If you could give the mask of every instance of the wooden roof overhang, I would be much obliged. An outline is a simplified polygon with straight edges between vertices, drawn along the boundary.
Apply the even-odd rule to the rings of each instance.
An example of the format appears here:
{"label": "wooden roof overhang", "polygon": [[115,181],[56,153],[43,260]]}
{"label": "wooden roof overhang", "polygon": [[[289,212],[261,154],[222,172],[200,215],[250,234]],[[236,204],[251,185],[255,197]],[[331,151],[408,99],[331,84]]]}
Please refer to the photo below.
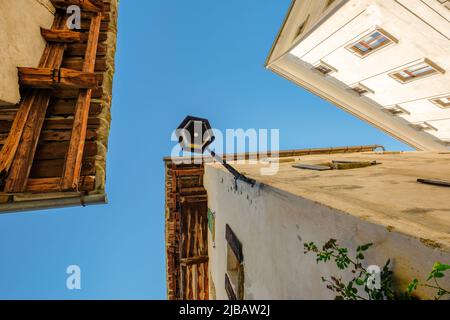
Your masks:
{"label": "wooden roof overhang", "polygon": [[[117,26],[117,0],[51,0],[55,8],[55,18],[51,29],[41,29],[41,34],[47,43],[38,66],[19,66],[18,71],[22,100],[17,106],[0,108],[0,212],[9,212],[106,202],[105,187],[105,163],[110,121],[110,112]],[[69,5],[78,5],[81,9],[81,30],[68,30],[66,22],[69,16],[66,11]]]}

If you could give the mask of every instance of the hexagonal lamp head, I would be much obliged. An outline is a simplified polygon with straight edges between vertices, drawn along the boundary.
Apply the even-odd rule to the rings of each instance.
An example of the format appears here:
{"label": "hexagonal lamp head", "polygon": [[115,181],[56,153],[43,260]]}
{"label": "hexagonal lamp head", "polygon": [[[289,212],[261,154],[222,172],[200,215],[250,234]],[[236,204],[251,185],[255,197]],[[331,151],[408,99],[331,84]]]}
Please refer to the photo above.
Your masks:
{"label": "hexagonal lamp head", "polygon": [[194,153],[203,154],[205,150],[215,139],[210,124],[208,120],[203,118],[188,116],[183,121],[177,129],[176,131],[176,135],[179,141],[181,147],[184,151]]}

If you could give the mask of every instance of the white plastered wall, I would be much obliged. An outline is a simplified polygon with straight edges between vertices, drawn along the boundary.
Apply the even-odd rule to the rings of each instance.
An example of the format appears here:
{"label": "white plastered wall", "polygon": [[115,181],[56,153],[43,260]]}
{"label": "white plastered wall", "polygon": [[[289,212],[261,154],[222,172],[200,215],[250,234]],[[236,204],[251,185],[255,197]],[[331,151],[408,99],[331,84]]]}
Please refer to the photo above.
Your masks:
{"label": "white plastered wall", "polygon": [[0,0],[0,106],[17,104],[20,100],[17,67],[37,67],[46,44],[41,36],[40,27],[49,28],[51,27],[54,17],[52,12],[53,8],[49,0]]}
{"label": "white plastered wall", "polygon": [[[208,207],[216,213],[215,224],[216,236],[214,248],[211,239],[211,234],[208,229],[211,280],[215,288],[217,300],[227,299],[224,283],[226,268],[226,250],[225,227],[228,223],[243,245],[245,283],[244,288],[245,299],[331,299],[335,296],[322,284],[321,277],[342,274],[330,263],[317,266],[314,255],[304,255],[303,244],[310,241],[322,244],[332,238],[337,239],[339,243],[354,252],[357,245],[372,242],[374,246],[367,255],[366,260],[371,264],[382,266],[388,259],[392,259],[397,282],[400,288],[405,288],[408,282],[416,277],[423,278],[427,276],[435,261],[449,261],[450,254],[425,245],[418,239],[395,232],[390,231],[385,227],[366,222],[348,214],[309,200],[280,191],[269,186],[257,186],[253,188],[238,181],[238,190],[234,190],[234,179],[228,172],[206,165],[205,184],[208,194]],[[429,297],[430,292],[418,291],[422,297]],[[448,280],[444,285],[450,285]]]}

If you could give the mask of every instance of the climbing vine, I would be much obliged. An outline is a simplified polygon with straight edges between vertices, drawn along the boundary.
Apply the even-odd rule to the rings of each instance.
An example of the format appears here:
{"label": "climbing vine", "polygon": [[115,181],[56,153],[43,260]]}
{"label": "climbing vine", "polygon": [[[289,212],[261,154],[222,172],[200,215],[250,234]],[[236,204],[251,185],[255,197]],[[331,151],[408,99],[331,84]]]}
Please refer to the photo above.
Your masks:
{"label": "climbing vine", "polygon": [[441,286],[440,280],[445,277],[445,272],[450,270],[450,265],[439,263],[435,263],[432,270],[424,284],[417,279],[412,280],[404,292],[398,293],[393,289],[393,273],[390,267],[390,259],[386,262],[382,269],[376,270],[364,267],[365,253],[374,245],[371,243],[358,246],[355,254],[351,257],[347,248],[341,247],[335,239],[331,239],[320,248],[313,242],[304,243],[305,254],[311,253],[315,254],[317,263],[327,263],[333,260],[339,270],[345,270],[351,273],[350,281],[344,282],[341,277],[333,276],[329,278],[322,277],[322,280],[328,289],[335,293],[337,300],[387,300],[414,299],[414,294],[419,286],[427,287],[435,290],[435,300],[450,298],[450,292]]}

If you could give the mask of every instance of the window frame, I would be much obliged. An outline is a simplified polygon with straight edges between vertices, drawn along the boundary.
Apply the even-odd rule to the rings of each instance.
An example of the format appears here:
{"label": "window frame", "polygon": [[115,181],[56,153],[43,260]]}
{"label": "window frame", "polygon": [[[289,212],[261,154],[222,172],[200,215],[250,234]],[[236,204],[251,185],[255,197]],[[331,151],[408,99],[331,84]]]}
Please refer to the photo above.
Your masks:
{"label": "window frame", "polygon": [[[439,107],[439,108],[444,109],[450,109],[450,95],[445,95],[447,96],[438,97],[431,99],[430,98],[430,103],[431,102]],[[442,99],[447,99],[449,102],[443,104],[441,103]]]}
{"label": "window frame", "polygon": [[[379,27],[375,27],[375,28],[363,36],[358,38],[358,40],[354,41],[350,44],[346,46],[346,49],[360,58],[364,59],[365,58],[382,49],[398,43],[398,39],[383,29]],[[377,47],[367,51],[368,52],[363,52],[355,47],[359,44],[372,35],[377,32],[379,33],[383,36],[388,39],[388,42]]]}
{"label": "window frame", "polygon": [[[415,81],[423,79],[436,75],[441,74],[445,74],[445,70],[440,67],[435,63],[427,58],[425,58],[419,62],[409,64],[409,66],[398,69],[396,71],[389,73],[389,76],[398,82],[405,84]],[[425,72],[419,75],[412,75],[408,78],[403,77],[400,73],[410,73],[415,72],[418,70],[424,69],[425,67],[412,71],[410,69],[421,65],[426,63],[427,67],[433,68],[431,72]]]}
{"label": "window frame", "polygon": [[[227,246],[226,245],[227,262],[225,278],[225,287],[229,300],[244,300],[244,266],[243,261],[244,259],[242,249],[242,245],[240,241],[235,234],[229,225],[227,223],[225,235]],[[233,254],[236,260],[237,264],[237,270],[234,272],[237,272],[237,283],[234,284],[232,280],[233,279],[229,273],[229,254]]]}

